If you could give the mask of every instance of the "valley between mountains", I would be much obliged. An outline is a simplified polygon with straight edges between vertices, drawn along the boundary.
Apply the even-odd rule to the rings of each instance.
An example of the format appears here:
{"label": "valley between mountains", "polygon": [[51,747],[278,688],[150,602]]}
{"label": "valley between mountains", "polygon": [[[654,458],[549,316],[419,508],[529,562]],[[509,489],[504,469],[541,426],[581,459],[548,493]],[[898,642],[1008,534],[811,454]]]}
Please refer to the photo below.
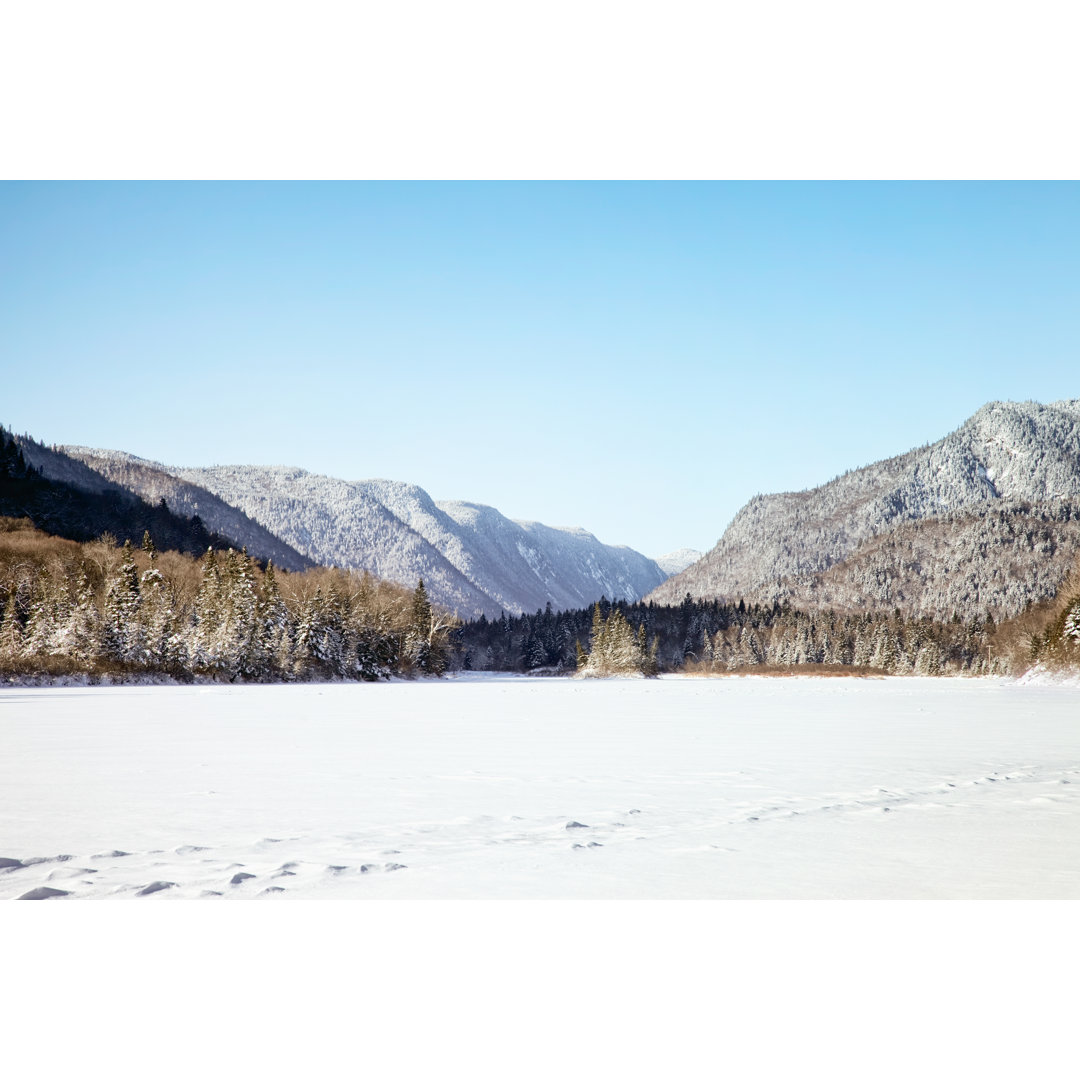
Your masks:
{"label": "valley between mountains", "polygon": [[1053,597],[1080,549],[1080,398],[1050,404],[991,402],[940,441],[847,473],[809,491],[756,496],[739,511],[707,554],[685,549],[652,559],[628,547],[604,544],[583,528],[562,528],[506,518],[495,508],[465,501],[435,501],[416,484],[387,480],[345,481],[289,466],[170,467],[121,452],[70,446],[49,448],[21,439],[26,459],[48,476],[90,491],[123,491],[191,517],[250,554],[291,571],[318,564],[361,570],[410,587],[422,578],[433,600],[467,619],[586,607],[598,600],[678,604],[688,595],[696,600],[791,605],[800,609],[890,612],[937,619],[1014,616],[1032,602]]}
{"label": "valley between mountains", "polygon": [[466,501],[435,501],[416,484],[380,479],[349,481],[286,466],[170,467],[119,451],[43,445],[24,435],[1,440],[0,514],[3,524],[0,647],[16,678],[81,671],[129,678],[145,670],[238,679],[346,677],[468,669],[593,674],[727,671],[797,665],[921,674],[1022,672],[1034,662],[1071,663],[1080,635],[1080,399],[1049,404],[992,402],[940,441],[852,471],[809,491],[756,496],[742,508],[709,553],[684,550],[654,559],[625,546],[604,544],[588,531],[508,518],[492,507]]}

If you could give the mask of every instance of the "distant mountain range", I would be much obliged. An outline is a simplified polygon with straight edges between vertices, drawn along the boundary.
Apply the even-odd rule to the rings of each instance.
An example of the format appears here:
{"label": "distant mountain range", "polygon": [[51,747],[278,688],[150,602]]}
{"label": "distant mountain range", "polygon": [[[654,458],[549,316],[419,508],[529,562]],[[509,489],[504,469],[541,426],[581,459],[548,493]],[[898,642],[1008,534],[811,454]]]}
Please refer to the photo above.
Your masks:
{"label": "distant mountain range", "polygon": [[1033,600],[1053,595],[1080,547],[1080,399],[1049,404],[994,402],[983,407],[958,429],[938,442],[848,473],[810,491],[757,496],[739,511],[714,548],[705,556],[652,591],[646,599],[665,604],[679,603],[687,593],[696,598],[830,608],[840,611],[899,609],[908,614],[946,618],[991,612],[995,618],[1016,613]]}
{"label": "distant mountain range", "polygon": [[350,482],[287,467],[227,466],[208,468],[173,468],[120,452],[70,446],[58,448],[64,455],[106,479],[148,499],[165,499],[168,505],[199,516],[206,525],[247,547],[250,553],[294,570],[313,563],[367,570],[380,577],[410,585],[422,578],[433,599],[466,617],[532,612],[550,603],[555,610],[584,607],[603,597],[636,601],[667,577],[655,561],[627,547],[605,545],[583,529],[549,527],[538,522],[510,520],[491,507],[465,502],[435,502],[423,489],[411,484],[385,480]]}

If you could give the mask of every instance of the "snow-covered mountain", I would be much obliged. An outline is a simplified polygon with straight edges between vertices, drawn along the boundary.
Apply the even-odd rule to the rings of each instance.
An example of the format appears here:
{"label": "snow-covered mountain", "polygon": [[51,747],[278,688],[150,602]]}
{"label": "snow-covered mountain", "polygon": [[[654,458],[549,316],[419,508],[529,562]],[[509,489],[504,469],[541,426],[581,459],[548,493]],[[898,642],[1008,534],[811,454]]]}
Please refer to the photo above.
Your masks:
{"label": "snow-covered mountain", "polygon": [[[68,447],[66,451],[119,483],[136,485],[147,492],[171,491],[170,505],[182,492],[207,493],[220,503],[240,513],[305,558],[321,564],[368,570],[379,576],[413,586],[421,577],[432,598],[465,616],[531,612],[550,604],[556,609],[583,607],[600,598],[636,600],[664,580],[665,572],[652,560],[627,547],[604,545],[587,531],[508,519],[492,507],[464,502],[436,502],[419,486],[387,480],[346,481],[290,467],[223,466],[208,468],[172,468],[113,451],[95,451]],[[203,510],[205,497],[198,498],[199,514],[209,522]],[[237,527],[220,532],[237,536]],[[257,545],[245,539],[254,554]]]}
{"label": "snow-covered mountain", "polygon": [[379,576],[411,585],[421,576],[434,598],[463,615],[532,612],[550,602],[555,609],[584,606],[600,598],[636,600],[665,578],[654,562],[629,548],[604,545],[582,529],[553,529],[538,523],[511,521],[491,507],[459,502],[436,502],[417,485],[385,480],[349,482],[293,468],[225,467],[174,470],[180,477],[207,488],[316,561],[371,571]]}
{"label": "snow-covered mountain", "polygon": [[702,558],[704,553],[695,549],[687,548],[682,548],[657,557],[654,560],[663,572],[669,575],[674,575],[680,573],[688,567]]}
{"label": "snow-covered mountain", "polygon": [[[1051,404],[998,402],[987,404],[957,430],[936,443],[850,472],[809,491],[757,496],[739,511],[715,547],[700,560],[648,595],[657,603],[678,603],[687,592],[696,597],[767,602],[789,599],[795,604],[825,604],[843,608],[894,606],[943,617],[993,608],[1010,615],[1035,598],[1053,593],[1080,542],[1080,398]],[[964,564],[962,581],[955,569]]]}
{"label": "snow-covered mountain", "polygon": [[302,570],[314,565],[312,561],[241,511],[203,488],[172,475],[160,464],[117,451],[97,450],[80,446],[65,446],[49,452],[48,460],[39,463],[53,478],[66,480],[86,490],[122,489],[133,492],[153,505],[163,498],[171,511],[189,517],[198,516],[208,529],[230,540],[256,558],[270,560],[278,567],[293,571]]}

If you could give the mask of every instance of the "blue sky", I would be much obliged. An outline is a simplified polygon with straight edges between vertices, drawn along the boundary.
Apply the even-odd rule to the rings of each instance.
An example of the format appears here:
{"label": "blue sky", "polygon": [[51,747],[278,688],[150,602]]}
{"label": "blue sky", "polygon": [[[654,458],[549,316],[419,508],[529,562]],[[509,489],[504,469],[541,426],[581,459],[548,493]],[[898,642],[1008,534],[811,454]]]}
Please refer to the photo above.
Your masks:
{"label": "blue sky", "polygon": [[946,434],[988,400],[1080,397],[1080,186],[1072,183],[124,183],[0,183],[0,422],[44,440],[117,448],[174,464],[285,463],[350,479],[380,476],[418,483],[434,496],[489,503],[510,516],[586,527],[608,543],[626,543],[653,555],[682,546],[711,547],[739,507],[757,492],[800,489]]}

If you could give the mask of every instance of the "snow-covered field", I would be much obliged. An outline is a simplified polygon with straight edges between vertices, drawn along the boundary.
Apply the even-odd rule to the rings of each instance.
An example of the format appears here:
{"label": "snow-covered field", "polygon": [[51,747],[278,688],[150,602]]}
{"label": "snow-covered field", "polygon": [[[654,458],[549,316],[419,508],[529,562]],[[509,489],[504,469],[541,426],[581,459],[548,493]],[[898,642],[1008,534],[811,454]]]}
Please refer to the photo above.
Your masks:
{"label": "snow-covered field", "polygon": [[0,692],[0,899],[46,889],[74,897],[379,898],[1080,898],[1080,688],[986,680],[753,678],[599,681],[473,676],[380,685],[8,689]]}

